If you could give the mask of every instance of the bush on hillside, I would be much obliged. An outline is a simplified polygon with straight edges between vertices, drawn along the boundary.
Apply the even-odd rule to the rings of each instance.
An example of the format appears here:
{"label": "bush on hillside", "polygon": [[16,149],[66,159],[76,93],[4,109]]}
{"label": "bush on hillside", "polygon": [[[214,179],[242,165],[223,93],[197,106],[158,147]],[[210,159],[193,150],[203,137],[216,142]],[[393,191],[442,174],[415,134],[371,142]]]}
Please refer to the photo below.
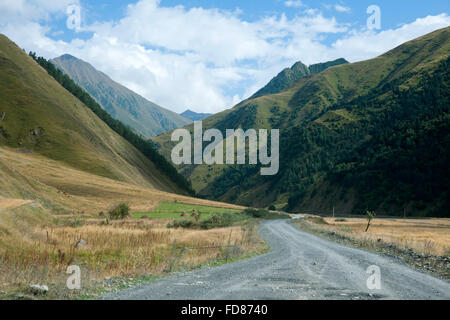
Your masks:
{"label": "bush on hillside", "polygon": [[129,216],[130,212],[129,214],[130,209],[128,205],[125,203],[121,203],[109,211],[109,215],[110,219],[114,220],[118,220],[123,219]]}

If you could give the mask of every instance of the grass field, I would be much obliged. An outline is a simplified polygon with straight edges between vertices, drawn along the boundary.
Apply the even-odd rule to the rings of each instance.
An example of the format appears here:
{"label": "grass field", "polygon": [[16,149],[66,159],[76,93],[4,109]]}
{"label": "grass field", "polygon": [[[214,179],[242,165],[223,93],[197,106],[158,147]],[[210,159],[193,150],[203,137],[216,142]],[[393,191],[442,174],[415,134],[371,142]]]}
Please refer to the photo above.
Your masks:
{"label": "grass field", "polygon": [[[37,284],[47,284],[50,290],[45,299],[56,299],[77,298],[104,289],[102,279],[116,277],[124,279],[163,275],[178,270],[189,270],[206,265],[216,265],[262,252],[267,248],[256,232],[256,222],[248,222],[228,227],[205,230],[177,228],[173,229],[166,227],[169,221],[168,217],[147,219],[129,218],[122,220],[112,220],[96,217],[58,216],[50,215],[40,208],[34,208],[30,206],[21,206],[15,209],[2,211],[0,222],[0,298],[34,297],[27,292],[28,285]],[[64,285],[67,278],[65,271],[69,265],[77,265],[81,267],[83,288],[77,292],[70,291]],[[161,204],[167,212],[169,207],[177,210],[187,205]],[[200,210],[212,210],[216,209],[201,206]]]}
{"label": "grass field", "polygon": [[[96,175],[77,169],[38,154],[0,146],[0,298],[13,299],[22,297],[35,298],[27,292],[28,286],[34,284],[47,284],[50,290],[46,298],[77,298],[103,287],[103,278],[114,277],[124,279],[163,275],[174,270],[195,268],[207,264],[215,264],[260,252],[265,245],[257,236],[255,230],[243,225],[205,230],[170,229],[166,226],[183,210],[197,210],[206,214],[220,212],[240,212],[244,207],[178,195]],[[128,203],[132,212],[154,213],[154,219],[129,218],[122,221],[108,221],[100,212],[105,213],[120,202]],[[82,270],[83,288],[81,292],[71,292],[64,286],[67,279],[66,269],[69,264],[79,265]],[[178,247],[211,247],[210,249],[185,251],[181,256]],[[230,243],[237,245],[232,253],[225,247]],[[81,247],[75,246],[80,239],[85,244]]]}
{"label": "grass field", "polygon": [[[230,213],[237,213],[241,211],[241,210],[229,208],[222,208],[189,204],[179,203],[174,202],[170,203],[166,202],[159,205],[154,209],[150,212],[146,212],[132,213],[132,216],[136,218],[140,218],[144,216],[148,216],[150,218],[169,218],[173,219],[180,218],[193,218],[190,216],[193,210],[198,213],[200,213],[202,218],[208,218],[215,214],[219,214],[227,212]],[[188,215],[184,217],[181,216],[184,212]]]}

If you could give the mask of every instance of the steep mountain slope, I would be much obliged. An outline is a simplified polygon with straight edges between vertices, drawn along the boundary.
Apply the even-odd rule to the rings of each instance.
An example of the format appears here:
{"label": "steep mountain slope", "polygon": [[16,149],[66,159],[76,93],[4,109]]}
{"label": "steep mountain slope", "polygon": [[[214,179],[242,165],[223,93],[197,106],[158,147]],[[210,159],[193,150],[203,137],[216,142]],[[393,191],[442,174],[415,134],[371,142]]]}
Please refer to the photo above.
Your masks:
{"label": "steep mountain slope", "polygon": [[54,64],[73,79],[76,83],[86,90],[110,115],[126,124],[145,137],[150,138],[169,130],[181,127],[189,123],[189,120],[173,112],[163,108],[149,101],[118,83],[114,81],[105,74],[97,70],[91,64],[67,54],[49,61]]}
{"label": "steep mountain slope", "polygon": [[[195,189],[207,197],[248,205],[265,206],[274,203],[291,210],[329,212],[335,207],[338,212],[364,213],[367,208],[381,213],[403,215],[404,211],[410,215],[448,215],[449,195],[449,168],[444,164],[449,162],[449,95],[448,70],[450,50],[450,28],[445,28],[404,44],[372,60],[331,67],[315,75],[301,78],[287,89],[278,93],[265,95],[244,101],[233,108],[208,118],[203,123],[203,127],[224,130],[228,128],[280,128],[280,172],[275,176],[260,177],[258,166],[241,165],[237,166],[179,166],[180,172],[191,178]],[[170,133],[155,138],[164,155],[171,151]]]}
{"label": "steep mountain slope", "polygon": [[330,67],[344,64],[348,63],[345,59],[341,58],[336,60],[323,63],[315,64],[308,67],[300,62],[295,63],[291,68],[286,68],[275,77],[264,87],[255,93],[250,99],[259,97],[263,95],[279,93],[287,89],[300,79],[309,76],[319,73]]}
{"label": "steep mountain slope", "polygon": [[[153,163],[127,141],[116,133],[87,107],[57,82],[30,57],[5,36],[0,35],[0,145],[18,149],[22,153],[36,153],[82,171],[111,179],[149,188],[172,192],[184,192]],[[2,192],[9,192],[7,187],[2,186]]]}
{"label": "steep mountain slope", "polygon": [[189,110],[187,110],[180,114],[180,115],[192,121],[197,121],[202,120],[212,115],[213,114],[207,113],[199,113]]}
{"label": "steep mountain slope", "polygon": [[119,202],[127,202],[134,211],[141,212],[146,212],[163,202],[178,202],[218,207],[224,207],[237,208],[234,206],[190,197],[178,194],[170,193],[128,182],[119,181],[74,168],[61,161],[56,161],[37,153],[26,152],[22,149],[0,146],[0,215],[2,219],[4,210],[20,206],[27,206],[36,213],[43,207],[48,211],[58,214],[78,213],[95,214],[108,209]]}

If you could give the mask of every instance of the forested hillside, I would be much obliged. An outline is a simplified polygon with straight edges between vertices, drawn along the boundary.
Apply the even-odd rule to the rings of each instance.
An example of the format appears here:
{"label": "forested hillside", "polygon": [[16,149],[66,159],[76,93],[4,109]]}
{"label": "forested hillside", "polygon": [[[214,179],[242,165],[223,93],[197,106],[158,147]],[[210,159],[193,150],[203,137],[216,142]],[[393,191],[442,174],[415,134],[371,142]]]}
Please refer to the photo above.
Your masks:
{"label": "forested hillside", "polygon": [[[339,123],[340,118],[320,117],[305,127],[294,127],[281,132],[280,171],[276,177],[263,177],[258,175],[258,169],[250,166],[237,166],[228,169],[209,186],[213,198],[220,198],[226,193],[229,201],[244,191],[267,184],[265,196],[274,197],[273,191],[279,194],[289,193],[288,210],[303,210],[324,211],[340,204],[351,203],[353,213],[363,212],[367,209],[376,209],[383,212],[403,214],[404,210],[417,214],[421,213],[436,216],[448,215],[450,177],[448,166],[450,158],[449,70],[450,60],[446,59],[434,73],[422,79],[420,84],[421,90],[411,89],[401,92],[395,84],[378,87],[367,95],[346,103],[334,106],[327,111],[349,112],[365,120]],[[237,193],[230,193],[229,188],[235,188]],[[245,176],[245,185],[240,182]],[[379,99],[384,96],[389,96],[384,100]]]}
{"label": "forested hillside", "polygon": [[[449,170],[446,164],[450,163],[449,82],[450,28],[446,28],[409,42],[374,59],[357,63],[335,66],[312,76],[303,77],[284,91],[247,100],[233,108],[208,118],[203,125],[207,128],[280,128],[280,172],[275,176],[259,176],[259,166],[240,165],[232,166],[180,166],[179,170],[191,178],[195,189],[207,197],[248,205],[263,206],[275,204],[288,210],[330,213],[334,206],[338,213],[365,213],[366,209],[373,210],[381,214],[449,216]],[[155,139],[164,153],[169,149],[166,134]]]}

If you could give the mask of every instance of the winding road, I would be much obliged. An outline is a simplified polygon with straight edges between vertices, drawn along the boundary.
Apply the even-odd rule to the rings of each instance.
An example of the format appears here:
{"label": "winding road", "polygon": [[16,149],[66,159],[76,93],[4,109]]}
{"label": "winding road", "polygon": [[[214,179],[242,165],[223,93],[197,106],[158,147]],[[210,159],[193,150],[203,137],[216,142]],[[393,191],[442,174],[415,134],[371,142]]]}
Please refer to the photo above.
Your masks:
{"label": "winding road", "polygon": [[[259,233],[268,243],[271,249],[269,253],[238,262],[176,275],[103,297],[103,299],[164,300],[227,300],[306,299],[357,299],[361,300],[374,299],[450,299],[450,286],[449,282],[414,269],[396,259],[363,250],[345,246],[329,241],[299,230],[285,220],[265,221],[260,226]],[[368,289],[367,280],[371,275],[366,272],[369,266],[374,265],[380,268],[381,289]]]}

